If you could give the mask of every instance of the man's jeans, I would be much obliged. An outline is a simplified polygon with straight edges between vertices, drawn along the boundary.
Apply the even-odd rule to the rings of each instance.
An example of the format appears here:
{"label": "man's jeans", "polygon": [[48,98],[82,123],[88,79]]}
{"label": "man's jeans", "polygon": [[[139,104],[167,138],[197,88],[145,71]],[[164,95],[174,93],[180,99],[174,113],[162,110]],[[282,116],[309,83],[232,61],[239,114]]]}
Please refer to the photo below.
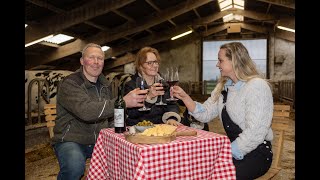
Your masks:
{"label": "man's jeans", "polygon": [[83,175],[85,170],[86,159],[91,157],[93,151],[94,145],[84,145],[73,142],[60,142],[62,143],[57,143],[53,146],[59,163],[60,169],[57,179],[58,180],[76,180],[80,179]]}

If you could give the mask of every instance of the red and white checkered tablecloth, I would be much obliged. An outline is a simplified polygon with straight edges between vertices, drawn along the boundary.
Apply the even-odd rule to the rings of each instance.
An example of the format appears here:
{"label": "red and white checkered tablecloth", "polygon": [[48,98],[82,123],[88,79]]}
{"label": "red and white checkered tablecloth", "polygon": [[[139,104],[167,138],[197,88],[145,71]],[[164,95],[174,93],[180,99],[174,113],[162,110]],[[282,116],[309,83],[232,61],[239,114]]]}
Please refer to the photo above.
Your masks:
{"label": "red and white checkered tablecloth", "polygon": [[173,141],[169,143],[148,145],[142,144],[134,144],[125,140],[124,134],[120,134],[114,133],[114,128],[101,129],[93,152],[87,177],[88,180],[102,180],[106,179],[119,180],[156,180],[161,179],[178,180],[176,179],[188,180],[222,179],[224,180],[229,179],[236,180],[236,174],[232,160],[230,139],[226,136],[185,126],[179,126],[176,131],[193,130],[197,130],[197,136],[179,136]]}

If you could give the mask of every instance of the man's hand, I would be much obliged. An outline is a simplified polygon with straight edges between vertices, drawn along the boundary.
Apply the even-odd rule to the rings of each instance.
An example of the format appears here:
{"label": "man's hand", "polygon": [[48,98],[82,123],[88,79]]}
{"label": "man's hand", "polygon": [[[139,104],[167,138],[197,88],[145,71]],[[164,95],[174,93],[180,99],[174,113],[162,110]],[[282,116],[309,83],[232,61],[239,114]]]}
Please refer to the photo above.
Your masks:
{"label": "man's hand", "polygon": [[149,91],[147,96],[149,100],[150,99],[151,99],[155,97],[160,95],[164,95],[164,92],[166,91],[164,91],[161,83],[154,83],[153,85],[149,87]]}
{"label": "man's hand", "polygon": [[142,107],[143,105],[143,101],[145,100],[146,96],[147,92],[148,94],[148,89],[142,90],[141,90],[138,88],[135,89],[131,91],[126,95],[123,98],[126,104],[127,108],[138,107]]}

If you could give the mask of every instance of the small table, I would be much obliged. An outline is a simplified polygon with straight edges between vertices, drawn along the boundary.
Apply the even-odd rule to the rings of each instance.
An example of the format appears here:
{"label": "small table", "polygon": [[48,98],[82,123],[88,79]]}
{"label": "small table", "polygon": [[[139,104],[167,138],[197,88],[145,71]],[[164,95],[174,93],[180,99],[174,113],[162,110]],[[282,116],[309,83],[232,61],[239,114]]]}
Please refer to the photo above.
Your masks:
{"label": "small table", "polygon": [[168,179],[180,179],[184,180],[191,179],[236,179],[236,174],[232,159],[230,141],[227,136],[185,126],[178,126],[177,131],[192,130],[197,131],[197,136],[178,136],[173,142],[162,144],[154,144],[150,145],[144,144],[134,144],[125,140],[124,134],[115,133],[113,128],[102,129],[99,134],[91,159],[87,179],[92,180],[113,179],[125,180],[146,179],[150,180],[161,179],[161,180]]}

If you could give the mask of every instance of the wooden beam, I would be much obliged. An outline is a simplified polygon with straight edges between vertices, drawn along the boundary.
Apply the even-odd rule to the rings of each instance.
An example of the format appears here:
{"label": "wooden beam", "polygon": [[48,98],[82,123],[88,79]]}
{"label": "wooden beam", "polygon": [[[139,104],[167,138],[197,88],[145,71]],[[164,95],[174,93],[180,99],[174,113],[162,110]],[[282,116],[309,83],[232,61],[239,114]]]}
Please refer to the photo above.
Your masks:
{"label": "wooden beam", "polygon": [[237,14],[246,17],[257,20],[262,21],[269,20],[273,20],[275,21],[279,19],[279,18],[269,14],[260,13],[252,11],[246,10],[244,10],[233,8],[225,11],[219,12],[213,14],[200,19],[195,20],[193,23],[194,24],[202,25],[209,24],[219,19],[224,18],[222,17],[231,13]]}
{"label": "wooden beam", "polygon": [[35,40],[39,39],[48,35],[56,33],[62,30],[72,26],[83,22],[88,20],[92,18],[106,13],[112,10],[117,9],[128,4],[136,0],[111,0],[107,1],[101,0],[93,0],[95,1],[90,1],[84,5],[78,8],[72,10],[66,13],[59,14],[55,16],[47,18],[41,21],[39,25],[34,25],[34,27],[26,28],[25,33],[25,44],[29,43]]}
{"label": "wooden beam", "polygon": [[58,8],[48,3],[46,2],[48,1],[44,2],[43,0],[25,0],[28,2],[34,4],[38,6],[52,11],[52,12],[59,13],[65,13],[65,10]]}
{"label": "wooden beam", "polygon": [[268,3],[274,5],[280,6],[292,9],[295,9],[295,0],[259,0],[257,1]]}
{"label": "wooden beam", "polygon": [[85,21],[84,23],[91,26],[104,31],[108,31],[110,29],[104,26],[99,25],[90,21]]}
{"label": "wooden beam", "polygon": [[194,8],[193,10],[197,17],[200,18],[201,18],[201,17],[197,10]]}
{"label": "wooden beam", "polygon": [[124,36],[145,30],[146,29],[161,23],[167,20],[182,14],[191,10],[194,8],[205,4],[211,2],[211,0],[186,0],[188,1],[183,1],[183,2],[160,12],[155,15],[151,15],[147,17],[136,23],[127,23],[120,26],[112,30],[113,32],[114,33],[106,32],[102,32],[92,37],[91,37],[89,41],[95,41],[101,44],[112,41]]}
{"label": "wooden beam", "polygon": [[244,16],[245,17],[246,17],[257,20],[272,20],[279,19],[279,17],[273,16],[275,15],[261,13],[253,11],[237,9],[233,9],[227,12],[233,13]]}
{"label": "wooden beam", "polygon": [[291,17],[284,17],[280,19],[277,25],[283,26],[288,28],[295,29],[295,18]]}
{"label": "wooden beam", "polygon": [[252,31],[260,33],[267,34],[269,32],[268,28],[261,26],[254,25],[246,23],[239,23],[241,24],[241,28],[242,28]]}
{"label": "wooden beam", "polygon": [[[42,7],[50,10],[58,14],[66,13],[68,12],[64,10],[56,7],[48,3],[41,0],[27,0],[27,1],[36,5],[40,7]],[[89,21],[85,21],[84,23],[86,24],[94,27],[101,30],[106,30],[104,31],[108,30],[108,28],[101,26]]]}
{"label": "wooden beam", "polygon": [[140,32],[155,25],[159,24],[169,19],[189,11],[195,8],[203,5],[212,1],[213,0],[187,0],[173,7],[171,7],[162,11],[156,15],[151,15],[140,21],[135,23],[127,23],[113,29],[113,33],[107,32],[102,32],[97,34],[92,37],[85,40],[77,40],[73,42],[63,46],[57,49],[57,51],[47,53],[47,56],[40,58],[34,59],[32,63],[36,63],[36,65],[47,63],[81,51],[83,47],[83,42],[93,42],[99,44],[105,44],[109,42],[128,35]]}
{"label": "wooden beam", "polygon": [[218,32],[222,31],[228,28],[230,26],[227,22],[227,24],[218,25],[218,26],[208,29],[201,35],[206,36],[208,36],[212,34],[214,34]]}
{"label": "wooden beam", "polygon": [[[37,58],[29,59],[27,63],[29,68],[33,67],[37,65],[44,64],[51,62],[53,62],[49,60],[51,59],[49,58],[58,59],[74,54],[76,54],[71,50],[75,47],[73,46],[80,47],[81,47],[79,51],[77,52],[80,52],[85,45],[90,42],[80,40],[82,39],[78,39],[73,42],[60,47],[56,49],[49,52],[45,53],[41,56]],[[65,48],[60,48],[63,47]]]}
{"label": "wooden beam", "polygon": [[135,50],[139,49],[147,45],[150,45],[158,43],[164,41],[168,40],[172,37],[178,34],[185,32],[191,29],[187,26],[181,26],[181,27],[166,31],[165,32],[155,33],[154,34],[138,40],[125,44],[120,45],[112,48],[106,51],[105,56],[106,58],[110,58],[114,56],[117,56],[123,54],[127,52],[131,52]]}
{"label": "wooden beam", "polygon": [[103,69],[111,69],[121,65],[128,64],[126,63],[134,62],[135,60],[135,55],[131,53],[127,53],[127,54],[121,57],[116,59],[117,60],[107,61],[105,63],[105,68]]}
{"label": "wooden beam", "polygon": [[[240,24],[241,28],[248,29],[248,30],[256,32],[261,33],[267,34],[268,33],[268,29],[264,27],[250,24],[246,23],[236,23],[236,24]],[[204,31],[203,36],[208,36],[212,34],[214,34],[218,32],[220,32],[230,27],[230,25],[234,24],[235,23],[226,23],[209,29],[205,32]]]}
{"label": "wooden beam", "polygon": [[[130,22],[135,22],[135,20],[129,16],[117,10],[115,10],[111,11],[122,17],[126,19]],[[132,40],[132,39],[125,36],[123,38],[127,39],[128,40]]]}
{"label": "wooden beam", "polygon": [[135,22],[135,20],[127,15],[117,10],[113,10],[111,11],[122,17],[126,19],[131,22]]}
{"label": "wooden beam", "polygon": [[275,33],[275,36],[278,38],[284,39],[292,42],[295,42],[295,33],[279,29],[277,29]]}
{"label": "wooden beam", "polygon": [[43,41],[38,44],[41,44],[47,46],[53,47],[57,48],[61,46],[60,45],[52,43],[48,43],[48,42]]}
{"label": "wooden beam", "polygon": [[[123,53],[132,51],[141,48],[147,44],[153,44],[170,39],[170,38],[176,34],[179,34],[176,32],[183,32],[188,29],[186,26],[182,26],[179,28],[183,30],[177,30],[177,29],[172,32],[167,32],[154,34],[148,37],[132,43],[127,44],[126,46],[122,45],[119,47],[114,47],[107,51],[106,54],[106,58],[109,58],[113,56],[117,56],[123,54]],[[193,23],[196,24],[202,23],[204,22],[209,23],[212,19],[213,21],[219,18],[224,16],[224,13],[216,13],[215,15],[211,15],[194,21]],[[230,24],[222,24],[222,25],[212,28],[206,31],[206,32],[201,35],[205,36],[208,36],[224,30],[230,26]],[[265,28],[248,24],[242,24],[242,28],[261,33],[266,33],[267,31]],[[256,14],[248,12],[249,16],[253,17],[254,16],[259,16]],[[230,12],[226,12],[227,15]],[[70,50],[73,48],[69,48]],[[247,13],[242,13],[245,14]]]}
{"label": "wooden beam", "polygon": [[[145,0],[148,4],[154,8],[157,12],[161,12],[161,9],[156,6],[152,1],[153,0]],[[176,26],[176,24],[170,19],[167,20],[173,25]]]}
{"label": "wooden beam", "polygon": [[[188,25],[186,23],[185,25],[180,27],[173,30],[165,31],[167,32],[156,33],[147,37],[130,43],[124,44],[120,45],[122,46],[113,47],[110,49],[105,53],[106,59],[123,54],[127,52],[131,52],[135,50],[139,49],[145,46],[146,45],[150,45],[167,40],[168,40],[175,35],[184,32],[189,29]],[[222,24],[213,28],[211,28],[206,32],[202,35],[207,36],[208,36],[224,30],[228,28],[232,23],[225,23],[227,24]],[[131,62],[133,62],[129,60],[118,59],[112,62],[106,62],[106,66],[105,67],[106,69],[110,69]],[[262,33],[267,33],[267,29],[262,27],[244,23],[240,23],[243,28]]]}

